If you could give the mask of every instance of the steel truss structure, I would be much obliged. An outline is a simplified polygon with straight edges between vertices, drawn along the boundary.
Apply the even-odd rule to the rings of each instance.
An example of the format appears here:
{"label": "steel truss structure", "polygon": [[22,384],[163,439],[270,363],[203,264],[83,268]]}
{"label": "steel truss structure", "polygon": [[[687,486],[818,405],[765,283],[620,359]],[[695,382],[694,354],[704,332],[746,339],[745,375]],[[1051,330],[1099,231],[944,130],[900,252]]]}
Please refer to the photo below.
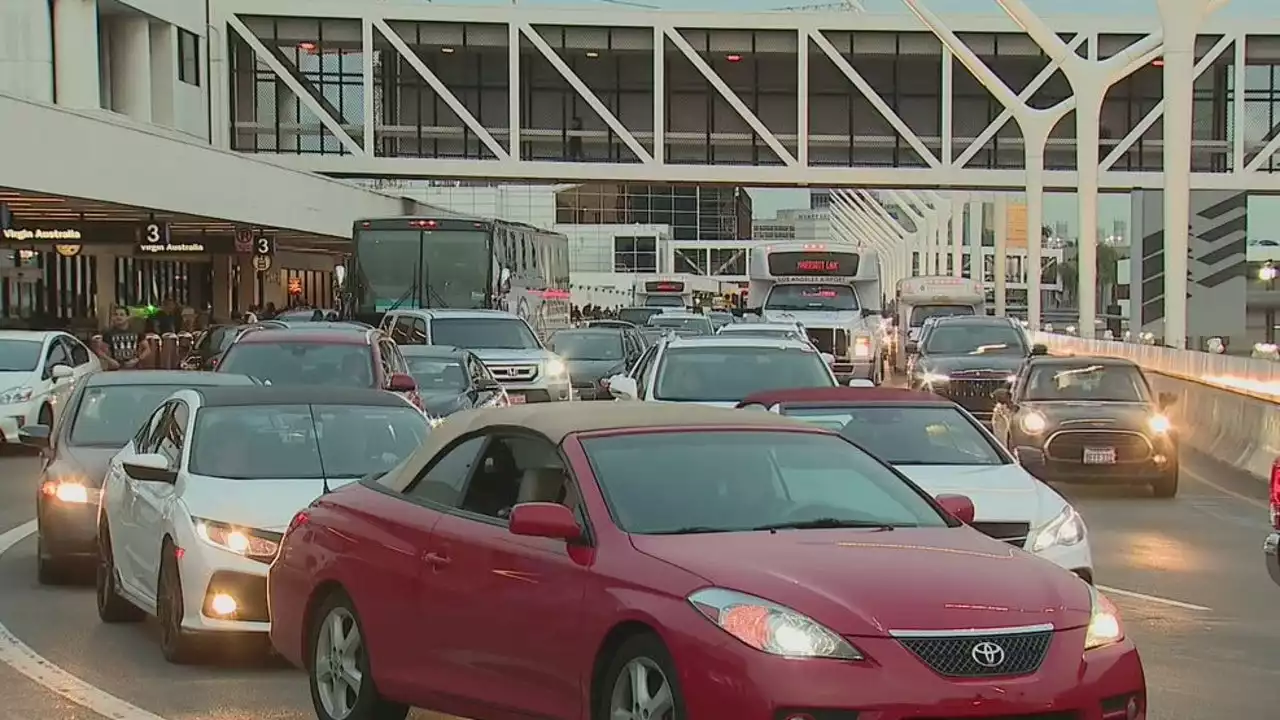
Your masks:
{"label": "steel truss structure", "polygon": [[[600,180],[814,186],[1025,188],[1027,175],[1039,175],[1046,188],[1076,189],[1081,181],[1074,167],[1095,165],[1100,188],[1156,187],[1165,183],[1159,160],[1164,101],[1116,123],[1102,139],[1097,123],[1072,122],[1071,115],[1100,114],[1108,89],[1167,54],[1157,22],[1074,16],[1019,24],[1032,30],[1030,41],[1006,18],[974,16],[939,18],[927,9],[928,0],[905,0],[915,15],[891,16],[833,12],[741,15],[550,9],[517,5],[499,8],[309,0],[214,0],[214,29],[252,51],[259,74],[266,74],[301,105],[293,132],[329,137],[328,153],[276,147],[280,162],[299,169],[346,176],[442,177],[451,179]],[[1280,164],[1271,160],[1280,146],[1280,127],[1258,127],[1236,87],[1246,87],[1246,66],[1280,63],[1280,22],[1216,22],[1210,16],[1193,34],[1194,69],[1178,81],[1191,93],[1192,78],[1225,77],[1214,116],[1195,115],[1196,126],[1216,127],[1212,133],[1197,132],[1191,188],[1280,191]],[[477,108],[478,93],[453,88],[432,54],[462,46],[469,28],[477,46],[502,53],[506,71],[485,90],[483,118]],[[647,71],[648,90],[620,102],[597,90],[574,56],[607,54],[608,35],[630,36],[626,64]],[[389,95],[378,90],[394,55],[456,121],[413,128],[407,117],[388,118]],[[934,55],[935,78],[894,79],[939,90],[936,108],[904,93],[894,98],[864,65],[867,57],[886,54]],[[578,127],[550,127],[539,121],[529,65],[547,63],[576,97]],[[238,90],[225,58],[214,58],[216,87],[230,90],[216,102],[215,121],[228,148],[236,134],[249,125],[279,124],[281,118],[247,117],[231,103]],[[855,119],[843,133],[821,131],[834,102],[811,87],[821,62],[845,81],[846,106],[874,111],[876,121]],[[1048,56],[1034,77],[1011,79],[991,53],[964,40],[977,32],[1023,40],[1017,53]],[[291,46],[315,47],[361,58],[342,68],[347,103],[361,108],[337,110],[332,89],[319,88],[314,76],[338,72],[295,60]],[[754,51],[794,74],[781,86],[776,72],[768,73],[768,97],[756,99],[723,58],[750,60]],[[397,153],[384,139],[424,131],[433,141],[470,145],[465,151]],[[694,122],[682,116],[709,104],[733,118],[703,132],[683,129]],[[961,86],[977,83],[999,110],[956,97]],[[692,159],[688,147],[705,134],[723,158]],[[548,143],[577,146],[582,157],[549,159]],[[304,29],[317,18],[336,30],[321,40]],[[709,97],[696,99],[682,84],[693,74]],[[497,84],[506,109],[493,109]],[[1102,148],[1092,162],[1085,144]]]}

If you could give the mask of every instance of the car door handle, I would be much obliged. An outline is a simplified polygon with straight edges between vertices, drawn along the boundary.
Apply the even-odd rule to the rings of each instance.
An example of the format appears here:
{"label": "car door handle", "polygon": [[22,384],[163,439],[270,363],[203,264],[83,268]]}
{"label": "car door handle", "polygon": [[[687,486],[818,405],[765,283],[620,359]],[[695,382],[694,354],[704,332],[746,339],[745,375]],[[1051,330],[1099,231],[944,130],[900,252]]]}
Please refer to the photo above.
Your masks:
{"label": "car door handle", "polygon": [[434,568],[439,569],[446,567],[452,562],[449,557],[433,552],[428,552],[423,555],[423,559]]}

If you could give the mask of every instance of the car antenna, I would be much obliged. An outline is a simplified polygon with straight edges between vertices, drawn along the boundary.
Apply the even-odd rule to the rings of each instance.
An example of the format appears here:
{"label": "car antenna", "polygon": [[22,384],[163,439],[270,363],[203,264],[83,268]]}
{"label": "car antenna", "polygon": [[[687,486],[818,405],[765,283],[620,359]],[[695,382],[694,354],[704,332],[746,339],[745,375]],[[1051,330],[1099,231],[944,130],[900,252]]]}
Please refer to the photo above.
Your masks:
{"label": "car antenna", "polygon": [[314,405],[308,404],[308,411],[313,423],[313,436],[315,437],[317,452],[317,458],[321,474],[323,495],[332,492],[327,479],[327,474],[324,464],[323,453],[320,447],[319,430],[319,424],[314,413]]}

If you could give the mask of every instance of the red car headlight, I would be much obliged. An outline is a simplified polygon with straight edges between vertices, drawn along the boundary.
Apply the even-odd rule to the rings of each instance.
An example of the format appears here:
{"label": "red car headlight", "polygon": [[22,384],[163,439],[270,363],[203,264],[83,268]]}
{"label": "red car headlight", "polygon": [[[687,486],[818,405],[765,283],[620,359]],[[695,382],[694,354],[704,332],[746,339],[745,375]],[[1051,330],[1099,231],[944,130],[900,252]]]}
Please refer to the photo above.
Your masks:
{"label": "red car headlight", "polygon": [[797,658],[824,658],[848,660],[864,660],[863,654],[837,633],[794,610],[751,595],[721,588],[707,588],[694,593],[687,599],[699,612],[741,642],[760,651],[781,656]]}

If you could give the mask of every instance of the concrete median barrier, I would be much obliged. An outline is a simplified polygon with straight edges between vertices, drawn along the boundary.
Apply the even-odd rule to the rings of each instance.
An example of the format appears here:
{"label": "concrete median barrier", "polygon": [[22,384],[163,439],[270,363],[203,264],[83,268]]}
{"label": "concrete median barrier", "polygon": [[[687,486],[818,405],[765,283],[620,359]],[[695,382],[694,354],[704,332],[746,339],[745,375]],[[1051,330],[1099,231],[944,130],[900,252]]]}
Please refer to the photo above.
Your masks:
{"label": "concrete median barrier", "polygon": [[1274,403],[1183,379],[1148,371],[1148,378],[1155,391],[1175,394],[1178,402],[1166,412],[1180,434],[1183,445],[1203,455],[1241,469],[1263,482],[1268,482],[1273,461],[1280,455],[1280,405]]}

